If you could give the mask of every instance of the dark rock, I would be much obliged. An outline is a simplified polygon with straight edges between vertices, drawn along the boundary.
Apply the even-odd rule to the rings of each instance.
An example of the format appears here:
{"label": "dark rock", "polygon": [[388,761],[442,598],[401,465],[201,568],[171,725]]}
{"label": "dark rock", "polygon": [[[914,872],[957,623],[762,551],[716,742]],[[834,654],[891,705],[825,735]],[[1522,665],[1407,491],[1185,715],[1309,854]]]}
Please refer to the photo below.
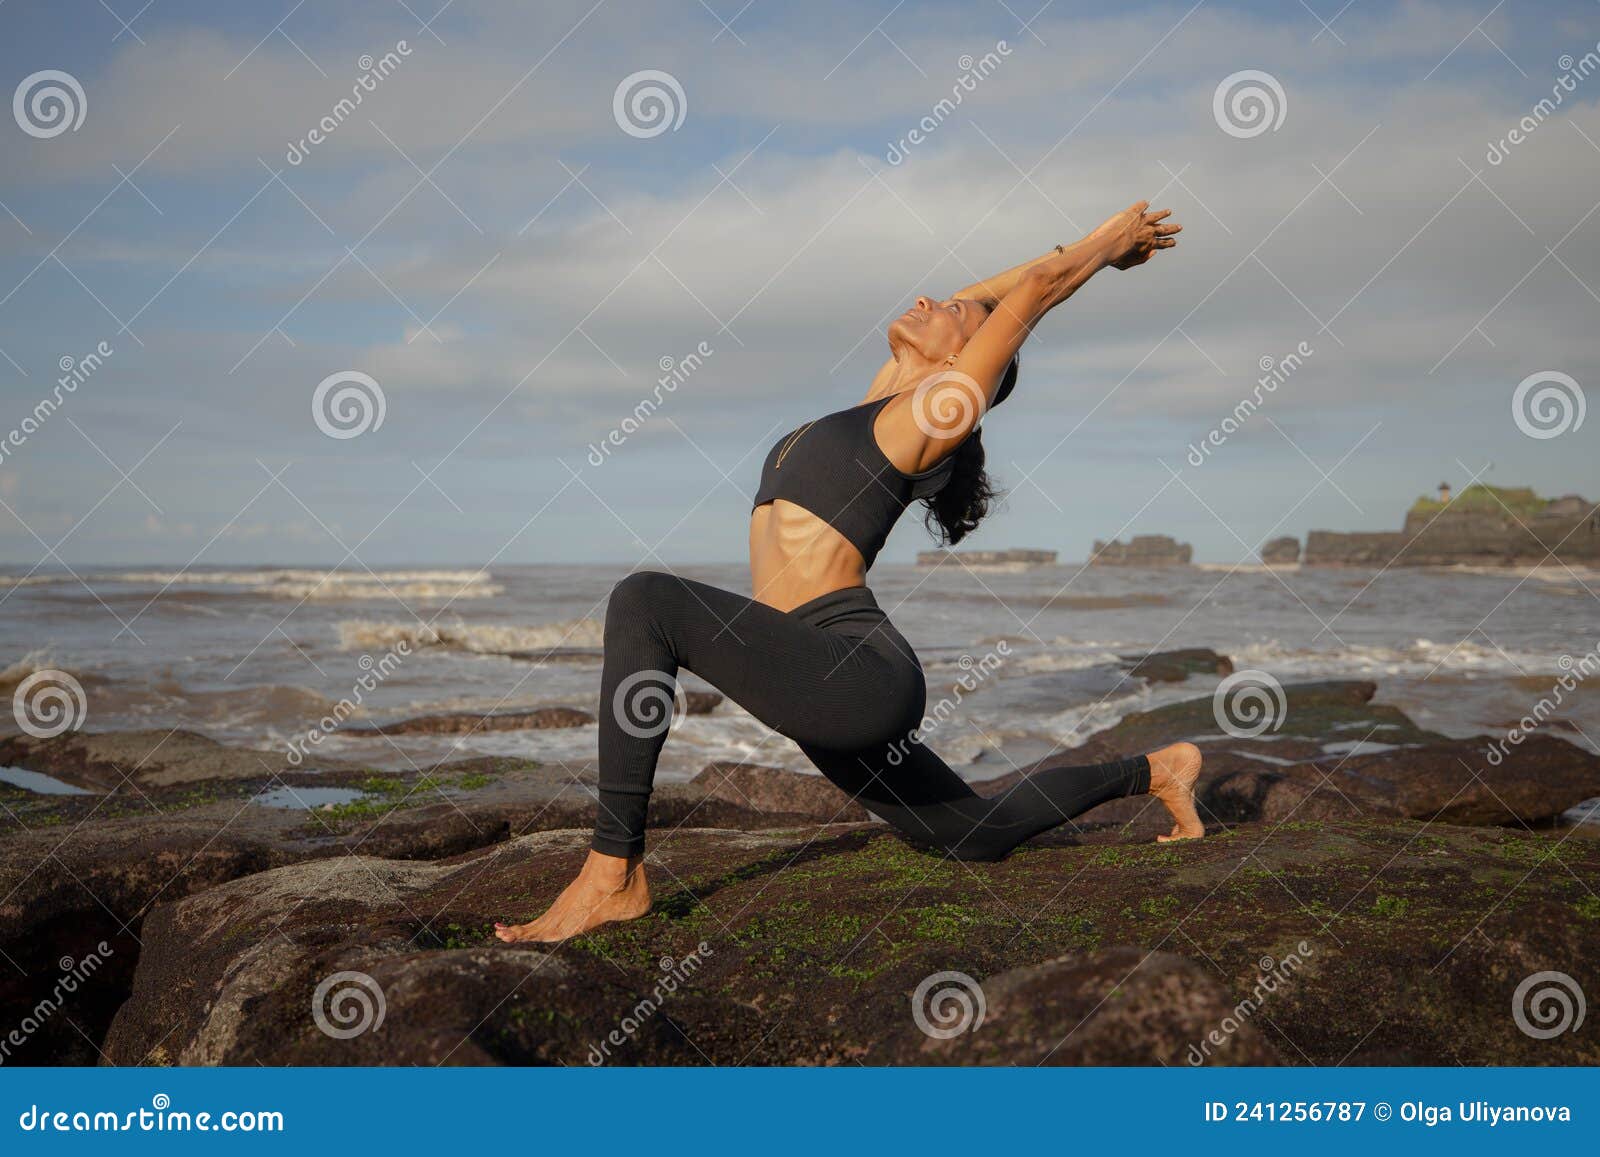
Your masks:
{"label": "dark rock", "polygon": [[702,790],[708,798],[728,802],[755,812],[807,819],[826,823],[861,822],[871,819],[869,813],[823,776],[758,765],[718,762],[705,767],[691,783]]}
{"label": "dark rock", "polygon": [[0,739],[0,763],[42,772],[91,791],[106,792],[129,786],[157,788],[213,780],[267,778],[289,768],[285,753],[226,746],[197,733],[181,729],[95,733],[75,732],[43,740],[20,734]]}
{"label": "dark rock", "polygon": [[1359,799],[1386,801],[1411,817],[1459,824],[1532,825],[1556,819],[1569,807],[1600,794],[1600,757],[1555,737],[1535,735],[1506,750],[1497,763],[1488,758],[1482,740],[1457,740],[1423,747],[1352,756],[1335,764],[1325,763],[1332,781]]}
{"label": "dark rock", "polygon": [[458,712],[422,716],[387,724],[341,727],[338,734],[349,737],[420,734],[452,735],[485,732],[579,727],[595,723],[595,717],[588,712],[568,707],[554,706],[522,711],[486,713]]}
{"label": "dark rock", "polygon": [[1180,543],[1168,535],[1134,535],[1128,544],[1117,541],[1105,542],[1095,539],[1089,565],[1156,566],[1189,565],[1192,559],[1192,545]]}
{"label": "dark rock", "polygon": [[[587,832],[546,832],[434,864],[347,857],[277,869],[159,906],[147,919],[135,985],[102,1047],[111,1063],[590,1063],[602,1041],[605,1063],[782,1064],[960,1061],[1182,1064],[1214,1028],[1232,1036],[1206,1059],[1225,1062],[1578,1065],[1600,1063],[1600,1041],[1581,1031],[1534,1041],[1511,1016],[1511,991],[1531,972],[1560,969],[1589,986],[1600,941],[1600,922],[1583,916],[1581,880],[1600,874],[1600,844],[1494,829],[1365,820],[1252,827],[1193,843],[1030,847],[998,864],[960,864],[918,852],[876,827],[838,825],[756,833],[679,829],[657,835],[647,867],[657,894],[652,914],[544,950],[499,945],[489,925],[533,917],[567,884],[586,854]],[[908,999],[923,981],[939,972],[964,972],[984,989],[988,1018],[969,1038],[925,1045]],[[326,1035],[311,1014],[316,987],[339,972],[362,972],[385,998],[383,1024],[345,1040]],[[1258,995],[1263,973],[1294,953],[1301,964],[1266,996]],[[1554,855],[1568,871],[1529,871]]]}
{"label": "dark rock", "polygon": [[1300,544],[1294,536],[1283,536],[1272,539],[1263,546],[1260,553],[1261,561],[1268,566],[1297,564],[1300,559]]}
{"label": "dark rock", "polygon": [[[998,974],[981,983],[985,1006],[981,1024],[959,1004],[960,985],[945,985],[953,1003],[943,1010],[946,1023],[928,1018],[935,1030],[952,1031],[964,1022],[975,1027],[950,1037],[932,1036],[915,1027],[899,1041],[896,1059],[906,1064],[1013,1065],[1170,1065],[1202,1064],[1280,1065],[1280,1056],[1248,1019],[1236,1017],[1237,1000],[1202,963],[1172,953],[1125,946],[1060,957]],[[1202,1047],[1214,1031],[1225,1044]],[[1221,1027],[1237,1018],[1240,1026],[1226,1035]]]}
{"label": "dark rock", "polygon": [[[1049,768],[1079,766],[1148,752],[1181,740],[1197,741],[1206,758],[1197,790],[1202,818],[1209,824],[1400,817],[1464,824],[1534,825],[1552,822],[1577,803],[1600,794],[1600,757],[1555,737],[1532,735],[1515,745],[1486,738],[1460,741],[1420,728],[1398,709],[1370,702],[1375,684],[1351,681],[1286,685],[1280,730],[1241,738],[1222,731],[1210,698],[1195,699],[1131,715],[1082,744],[976,787],[991,797],[1013,789],[1028,776]],[[1138,823],[1140,832],[1162,822],[1163,813],[1146,797],[1111,801],[1077,818],[1077,826]],[[1382,744],[1387,750],[1359,751],[1367,743]],[[1340,745],[1353,746],[1354,754],[1340,753]]]}
{"label": "dark rock", "polygon": [[711,713],[723,700],[723,696],[719,693],[712,691],[684,691],[686,714],[691,715],[703,715]]}
{"label": "dark rock", "polygon": [[1208,648],[1189,648],[1154,653],[1143,656],[1134,655],[1121,657],[1129,674],[1158,682],[1180,682],[1195,674],[1226,676],[1233,673],[1234,665],[1230,659]]}

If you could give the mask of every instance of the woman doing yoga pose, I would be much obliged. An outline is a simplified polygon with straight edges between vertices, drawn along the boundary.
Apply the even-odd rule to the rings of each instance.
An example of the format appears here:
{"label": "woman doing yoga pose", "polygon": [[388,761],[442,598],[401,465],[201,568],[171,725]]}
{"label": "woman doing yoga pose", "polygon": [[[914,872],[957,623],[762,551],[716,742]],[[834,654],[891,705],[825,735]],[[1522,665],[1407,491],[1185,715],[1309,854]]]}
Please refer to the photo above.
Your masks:
{"label": "woman doing yoga pose", "polygon": [[795,741],[827,778],[909,839],[965,860],[998,860],[1020,843],[1113,798],[1149,793],[1173,815],[1172,840],[1204,835],[1192,795],[1201,753],[1187,742],[1103,765],[1043,769],[997,797],[981,797],[917,738],[927,693],[920,662],[865,586],[865,575],[898,518],[913,500],[926,503],[926,522],[953,545],[978,525],[992,499],[978,424],[987,410],[1005,400],[1017,381],[1017,352],[1037,322],[1106,266],[1128,270],[1174,244],[1180,227],[1142,201],[1112,217],[1084,239],[975,284],[942,302],[920,296],[887,330],[891,354],[861,404],[805,423],[776,442],[764,462],[749,529],[753,599],[665,573],[634,572],[613,589],[606,611],[599,733],[599,806],[594,840],[581,872],[542,916],[524,925],[495,927],[504,941],[559,941],[609,921],[642,917],[652,903],[643,867],[647,805],[658,755],[666,740],[677,673],[685,668],[712,684],[768,726]]}

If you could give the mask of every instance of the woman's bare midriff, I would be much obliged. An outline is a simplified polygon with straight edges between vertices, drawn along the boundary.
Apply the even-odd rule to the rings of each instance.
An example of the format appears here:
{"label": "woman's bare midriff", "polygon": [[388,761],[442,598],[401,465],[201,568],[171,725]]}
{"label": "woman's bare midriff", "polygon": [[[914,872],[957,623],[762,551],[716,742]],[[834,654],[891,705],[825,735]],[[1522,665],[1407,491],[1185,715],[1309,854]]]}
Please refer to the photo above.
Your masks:
{"label": "woman's bare midriff", "polygon": [[865,585],[866,568],[860,552],[834,528],[801,506],[779,499],[756,508],[751,516],[749,549],[753,599],[785,612],[832,591]]}

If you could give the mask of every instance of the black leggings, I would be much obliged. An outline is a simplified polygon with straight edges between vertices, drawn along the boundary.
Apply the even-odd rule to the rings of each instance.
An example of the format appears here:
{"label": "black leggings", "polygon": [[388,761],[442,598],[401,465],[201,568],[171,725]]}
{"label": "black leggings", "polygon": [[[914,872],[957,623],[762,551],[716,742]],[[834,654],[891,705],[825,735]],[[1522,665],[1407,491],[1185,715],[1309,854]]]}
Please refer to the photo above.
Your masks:
{"label": "black leggings", "polygon": [[712,586],[660,572],[637,572],[618,583],[611,595],[606,613],[599,732],[599,807],[593,848],[608,855],[635,856],[643,851],[646,814],[656,763],[673,719],[671,696],[681,667],[706,680],[771,728],[794,740],[827,778],[906,837],[965,860],[1000,860],[1018,844],[1106,801],[1149,791],[1149,762],[1142,756],[1094,766],[1053,768],[1033,774],[999,797],[981,797],[917,738],[925,706],[925,681],[917,657],[864,586],[835,591],[786,612]]}

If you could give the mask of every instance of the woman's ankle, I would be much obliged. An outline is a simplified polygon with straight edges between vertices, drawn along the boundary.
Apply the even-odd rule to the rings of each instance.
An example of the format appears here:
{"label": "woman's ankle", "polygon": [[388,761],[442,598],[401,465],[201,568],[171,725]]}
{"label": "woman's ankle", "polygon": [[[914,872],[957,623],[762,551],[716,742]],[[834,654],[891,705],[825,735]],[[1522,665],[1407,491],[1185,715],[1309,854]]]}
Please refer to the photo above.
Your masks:
{"label": "woman's ankle", "polygon": [[617,856],[591,848],[582,870],[581,874],[598,884],[621,890],[637,880],[642,863],[642,855]]}

